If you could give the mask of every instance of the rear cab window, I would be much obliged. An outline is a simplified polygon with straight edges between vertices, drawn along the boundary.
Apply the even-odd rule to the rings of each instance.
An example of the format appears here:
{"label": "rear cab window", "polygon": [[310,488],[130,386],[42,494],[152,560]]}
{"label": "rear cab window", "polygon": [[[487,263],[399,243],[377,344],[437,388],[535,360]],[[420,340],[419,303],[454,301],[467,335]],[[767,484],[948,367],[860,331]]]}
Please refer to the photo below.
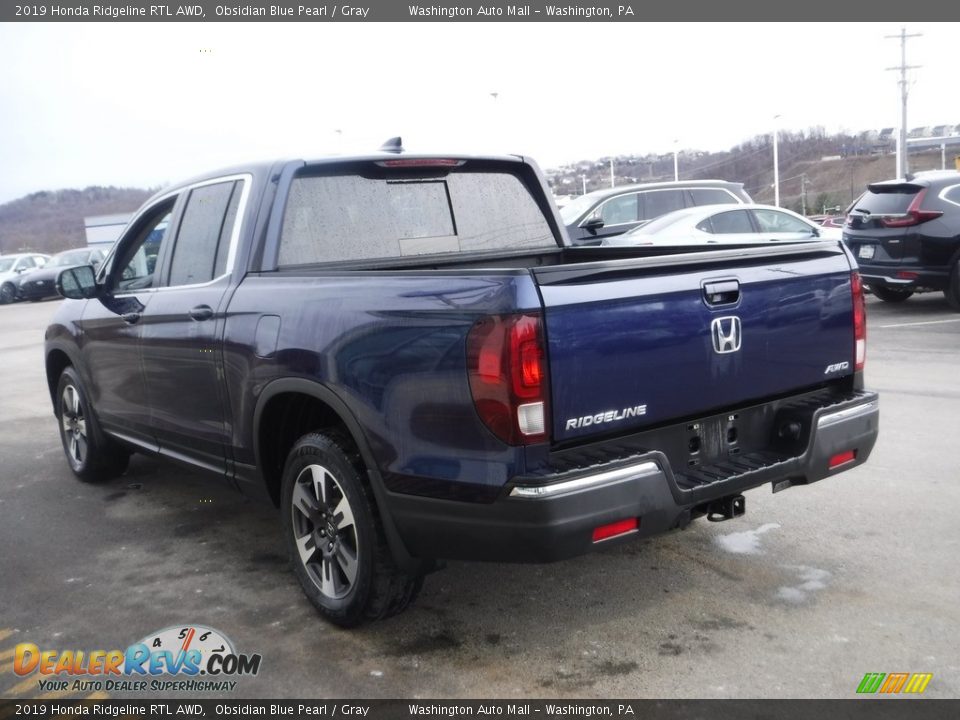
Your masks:
{"label": "rear cab window", "polygon": [[471,171],[469,160],[465,166],[442,170],[410,167],[398,172],[374,166],[360,174],[319,167],[305,168],[292,180],[281,229],[278,263],[280,267],[438,255],[556,250],[558,243],[543,213],[521,178],[508,171]]}

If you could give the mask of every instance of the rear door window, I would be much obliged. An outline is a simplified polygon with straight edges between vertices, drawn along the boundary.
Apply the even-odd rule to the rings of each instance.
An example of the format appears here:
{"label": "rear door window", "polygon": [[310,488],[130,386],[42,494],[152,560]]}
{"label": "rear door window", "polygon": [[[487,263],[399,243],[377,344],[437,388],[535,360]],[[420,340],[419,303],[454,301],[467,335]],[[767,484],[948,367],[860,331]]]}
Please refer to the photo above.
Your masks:
{"label": "rear door window", "polygon": [[675,210],[681,209],[685,206],[684,197],[684,191],[680,189],[668,189],[666,190],[653,190],[643,193],[643,211],[642,219],[649,220],[660,216]]}
{"label": "rear door window", "polygon": [[173,252],[168,285],[173,286],[194,284],[207,282],[223,274],[241,186],[239,181],[228,181],[197,187],[190,191],[180,224]]}
{"label": "rear door window", "polygon": [[812,234],[811,227],[799,219],[785,213],[773,210],[757,209],[753,211],[761,232],[780,233],[801,233]]}

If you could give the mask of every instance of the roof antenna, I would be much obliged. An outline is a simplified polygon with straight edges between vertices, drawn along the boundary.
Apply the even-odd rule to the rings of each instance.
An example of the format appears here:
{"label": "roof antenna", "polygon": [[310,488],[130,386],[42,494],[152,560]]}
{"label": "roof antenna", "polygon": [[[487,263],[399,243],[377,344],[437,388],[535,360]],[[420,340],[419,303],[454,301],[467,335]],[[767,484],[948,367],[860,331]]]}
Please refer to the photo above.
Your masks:
{"label": "roof antenna", "polygon": [[402,145],[402,140],[400,136],[396,136],[389,139],[382,144],[379,149],[384,152],[396,153],[397,154],[404,152],[404,149]]}

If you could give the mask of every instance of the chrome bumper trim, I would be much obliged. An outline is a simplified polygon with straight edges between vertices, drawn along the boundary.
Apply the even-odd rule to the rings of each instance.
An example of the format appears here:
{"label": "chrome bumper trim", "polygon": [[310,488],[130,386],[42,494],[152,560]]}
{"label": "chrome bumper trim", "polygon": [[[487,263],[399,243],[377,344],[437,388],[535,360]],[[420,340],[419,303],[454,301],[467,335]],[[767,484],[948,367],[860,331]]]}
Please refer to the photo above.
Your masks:
{"label": "chrome bumper trim", "polygon": [[551,497],[600,487],[622,481],[635,479],[654,474],[660,471],[658,464],[652,460],[640,463],[548,485],[516,486],[510,492],[510,497],[529,498],[533,499]]}
{"label": "chrome bumper trim", "polygon": [[874,400],[862,404],[820,416],[817,422],[817,427],[820,428],[828,427],[838,423],[858,417],[874,413],[878,411],[878,400]]}

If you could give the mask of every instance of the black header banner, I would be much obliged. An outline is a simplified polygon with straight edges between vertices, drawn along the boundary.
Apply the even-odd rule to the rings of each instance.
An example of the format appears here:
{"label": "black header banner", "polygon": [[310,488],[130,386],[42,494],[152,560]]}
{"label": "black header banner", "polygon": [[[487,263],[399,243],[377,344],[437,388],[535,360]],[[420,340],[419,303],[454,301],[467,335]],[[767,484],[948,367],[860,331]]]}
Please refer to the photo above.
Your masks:
{"label": "black header banner", "polygon": [[[828,22],[845,21],[902,21],[903,5],[866,0],[848,0],[838,3],[827,0],[807,0],[801,3],[775,3],[759,0],[730,0],[724,3],[668,3],[645,0],[542,2],[504,2],[500,0],[449,2],[421,2],[417,0],[358,0],[353,4],[311,0],[260,2],[214,2],[200,0],[190,3],[166,3],[131,0],[124,2],[92,2],[85,0],[23,3],[6,0],[0,4],[0,22],[216,22],[276,21],[287,22],[461,22],[630,22],[653,21],[740,21],[763,20]],[[921,0],[909,5],[910,22],[960,19],[960,4]]]}

